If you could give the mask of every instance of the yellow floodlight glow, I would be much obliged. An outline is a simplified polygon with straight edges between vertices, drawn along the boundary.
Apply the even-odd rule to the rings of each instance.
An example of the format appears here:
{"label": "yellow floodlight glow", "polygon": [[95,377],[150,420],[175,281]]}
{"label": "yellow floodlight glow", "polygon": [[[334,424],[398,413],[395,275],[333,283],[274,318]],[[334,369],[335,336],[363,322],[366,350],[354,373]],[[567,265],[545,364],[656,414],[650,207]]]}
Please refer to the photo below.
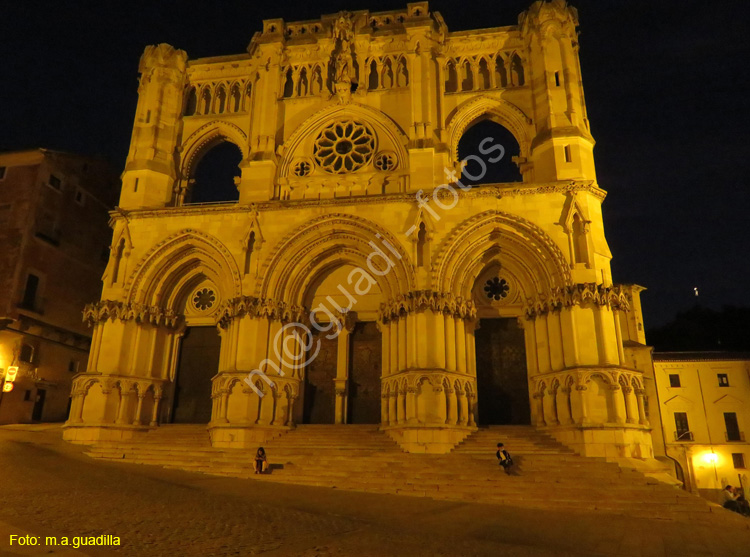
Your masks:
{"label": "yellow floodlight glow", "polygon": [[718,456],[715,452],[705,453],[704,458],[708,464],[716,464],[718,460]]}

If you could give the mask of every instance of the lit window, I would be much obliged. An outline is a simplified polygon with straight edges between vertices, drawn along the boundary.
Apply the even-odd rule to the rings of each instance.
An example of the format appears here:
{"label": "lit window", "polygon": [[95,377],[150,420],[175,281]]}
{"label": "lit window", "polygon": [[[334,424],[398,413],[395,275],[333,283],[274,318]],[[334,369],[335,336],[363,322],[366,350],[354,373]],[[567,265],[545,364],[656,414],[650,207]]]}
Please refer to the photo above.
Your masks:
{"label": "lit window", "polygon": [[692,434],[689,429],[688,418],[686,412],[675,412],[674,415],[675,425],[676,429],[675,434],[675,441],[692,441]]}
{"label": "lit window", "polygon": [[679,374],[670,374],[669,377],[670,387],[676,388],[681,387],[680,376]]}
{"label": "lit window", "polygon": [[728,375],[726,374],[717,374],[718,379],[720,388],[721,387],[727,387],[729,386]]}
{"label": "lit window", "polygon": [[744,457],[744,453],[732,453],[732,455],[733,465],[735,469],[744,469],[745,467]]}

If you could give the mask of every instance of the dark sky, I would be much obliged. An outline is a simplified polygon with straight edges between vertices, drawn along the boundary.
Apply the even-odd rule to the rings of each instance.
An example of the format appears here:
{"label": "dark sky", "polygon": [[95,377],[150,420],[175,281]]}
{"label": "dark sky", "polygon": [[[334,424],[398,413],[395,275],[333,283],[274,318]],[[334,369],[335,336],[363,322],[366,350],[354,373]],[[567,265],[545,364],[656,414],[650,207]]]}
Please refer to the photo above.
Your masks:
{"label": "dark sky", "polygon": [[[647,326],[659,325],[697,302],[714,308],[725,304],[750,305],[750,263],[747,220],[750,203],[749,103],[750,5],[745,1],[654,1],[576,0],[581,26],[581,60],[588,111],[597,145],[595,151],[600,186],[609,192],[604,205],[605,227],[612,252],[615,282],[636,282],[649,288],[643,297]],[[105,156],[121,169],[127,152],[137,96],[137,64],[145,45],[166,42],[187,51],[191,58],[244,52],[254,32],[261,28],[261,19],[281,17],[288,21],[311,19],[343,9],[398,9],[407,3],[351,0],[256,2],[246,0],[196,3],[169,1],[97,2],[2,0],[0,44],[0,150],[40,146]],[[514,24],[529,1],[432,1],[430,8],[441,12],[451,31]]]}

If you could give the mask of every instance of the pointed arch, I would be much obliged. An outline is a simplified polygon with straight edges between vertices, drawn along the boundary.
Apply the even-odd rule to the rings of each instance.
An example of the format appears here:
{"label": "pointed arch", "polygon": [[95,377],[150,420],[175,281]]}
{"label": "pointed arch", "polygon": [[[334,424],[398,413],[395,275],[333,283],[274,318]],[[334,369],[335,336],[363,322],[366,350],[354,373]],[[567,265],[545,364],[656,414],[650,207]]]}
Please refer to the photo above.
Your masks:
{"label": "pointed arch", "polygon": [[[397,239],[384,229],[369,220],[345,214],[333,214],[320,217],[299,227],[278,243],[264,264],[260,274],[264,279],[257,285],[256,297],[282,300],[287,303],[302,306],[307,289],[321,274],[344,264],[349,264],[364,270],[374,278],[386,298],[392,298],[401,293],[415,289],[416,283],[413,265],[410,258]],[[389,257],[393,267],[383,273],[389,265],[381,258],[372,258],[368,266],[368,257],[375,251],[371,242],[375,242]],[[372,267],[383,275],[379,276],[371,272]]]}
{"label": "pointed arch", "polygon": [[180,150],[182,154],[180,169],[180,176],[184,179],[189,179],[194,175],[197,164],[204,153],[222,141],[228,141],[237,146],[242,154],[243,159],[247,158],[248,150],[247,135],[236,125],[226,122],[216,120],[203,125],[189,136],[182,144]]}
{"label": "pointed arch", "polygon": [[336,119],[351,118],[359,120],[372,126],[378,137],[378,143],[381,149],[392,149],[396,152],[397,160],[397,168],[405,170],[408,166],[408,154],[406,148],[409,139],[403,129],[384,113],[373,108],[353,103],[349,103],[344,105],[338,104],[331,105],[314,113],[300,124],[285,143],[281,151],[281,160],[279,164],[279,177],[285,177],[291,174],[292,164],[300,147],[307,138],[317,133],[318,129]]}
{"label": "pointed arch", "polygon": [[455,227],[446,237],[438,251],[433,269],[433,288],[469,299],[476,279],[488,263],[485,259],[488,254],[517,278],[527,298],[571,283],[570,270],[563,252],[542,229],[525,219],[502,211],[490,210],[472,217]]}
{"label": "pointed arch", "polygon": [[240,274],[235,259],[226,247],[215,237],[196,230],[185,229],[165,239],[150,250],[138,264],[125,287],[127,303],[158,307],[181,313],[183,301],[189,287],[207,278],[216,286],[222,299],[234,298],[241,294]]}
{"label": "pointed arch", "polygon": [[507,101],[494,98],[484,95],[480,95],[460,104],[451,115],[447,124],[449,143],[454,160],[458,160],[458,144],[464,132],[479,119],[486,116],[508,129],[516,139],[520,147],[520,155],[527,158],[530,153],[530,148],[533,135],[532,121],[521,109]]}

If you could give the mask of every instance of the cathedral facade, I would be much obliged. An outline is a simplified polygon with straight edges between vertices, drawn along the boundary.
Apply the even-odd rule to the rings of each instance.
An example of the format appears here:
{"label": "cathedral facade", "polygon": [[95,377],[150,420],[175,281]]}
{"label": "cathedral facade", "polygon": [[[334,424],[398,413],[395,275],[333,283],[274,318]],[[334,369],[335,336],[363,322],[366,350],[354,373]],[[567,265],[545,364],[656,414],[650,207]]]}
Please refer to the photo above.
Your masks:
{"label": "cathedral facade", "polygon": [[[65,438],[79,443],[135,438],[160,424],[174,422],[206,423],[214,446],[253,447],[302,423],[376,423],[410,452],[447,452],[481,424],[532,424],[585,454],[613,458],[650,459],[664,451],[650,425],[657,411],[650,351],[645,345],[638,286],[613,284],[601,209],[606,194],[597,181],[578,56],[577,13],[562,0],[535,3],[511,26],[452,33],[424,1],[393,12],[344,12],[305,22],[266,20],[244,54],[193,60],[167,44],[147,47],[140,62],[139,100],[118,208],[112,214],[113,240],[100,301],[87,306],[84,316],[94,330],[88,369],[76,376]],[[196,203],[196,170],[205,153],[227,141],[241,151],[236,201]],[[513,164],[518,180],[490,183],[477,179],[502,162]],[[481,137],[467,150],[464,137],[488,122],[507,135]]]}

